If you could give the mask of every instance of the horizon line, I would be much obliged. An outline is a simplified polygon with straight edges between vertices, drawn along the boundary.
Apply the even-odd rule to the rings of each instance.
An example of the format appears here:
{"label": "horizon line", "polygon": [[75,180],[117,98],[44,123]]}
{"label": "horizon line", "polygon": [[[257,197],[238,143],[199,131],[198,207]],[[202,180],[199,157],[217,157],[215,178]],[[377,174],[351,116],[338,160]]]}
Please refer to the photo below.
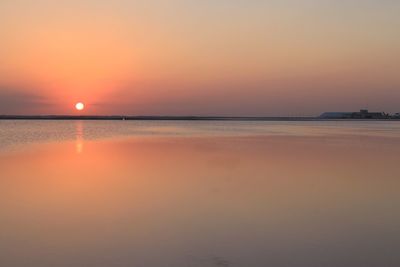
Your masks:
{"label": "horizon line", "polygon": [[0,115],[0,120],[123,120],[165,120],[196,121],[332,121],[336,120],[340,121],[353,120],[358,120],[362,121],[367,120],[394,120],[398,122],[399,118],[383,118],[379,119],[369,118],[364,119],[356,118],[322,118],[319,116],[208,116],[186,115],[114,115]]}

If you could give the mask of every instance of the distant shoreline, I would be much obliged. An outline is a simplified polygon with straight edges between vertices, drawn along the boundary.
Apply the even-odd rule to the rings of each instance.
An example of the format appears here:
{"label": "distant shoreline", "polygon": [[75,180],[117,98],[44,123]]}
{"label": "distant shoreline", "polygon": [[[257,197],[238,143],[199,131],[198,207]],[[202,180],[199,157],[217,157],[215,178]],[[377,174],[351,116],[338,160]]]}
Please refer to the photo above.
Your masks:
{"label": "distant shoreline", "polygon": [[91,116],[79,115],[0,115],[0,120],[117,120],[156,121],[400,121],[400,119],[395,118],[375,119],[356,119],[348,118],[344,119],[334,118],[331,119],[315,117],[244,117],[212,116],[124,116],[120,115],[106,116],[89,115]]}

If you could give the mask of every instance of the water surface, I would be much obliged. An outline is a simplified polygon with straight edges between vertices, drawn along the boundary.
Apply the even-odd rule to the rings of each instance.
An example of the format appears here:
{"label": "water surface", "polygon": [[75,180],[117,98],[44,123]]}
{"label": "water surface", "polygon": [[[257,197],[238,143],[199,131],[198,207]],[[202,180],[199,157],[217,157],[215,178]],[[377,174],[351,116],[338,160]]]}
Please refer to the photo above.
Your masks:
{"label": "water surface", "polygon": [[131,266],[156,267],[239,266],[246,267],[331,267],[400,266],[400,210],[400,169],[398,165],[400,150],[400,124],[394,122],[213,122],[57,121],[0,121],[0,266],[15,267],[87,267]]}

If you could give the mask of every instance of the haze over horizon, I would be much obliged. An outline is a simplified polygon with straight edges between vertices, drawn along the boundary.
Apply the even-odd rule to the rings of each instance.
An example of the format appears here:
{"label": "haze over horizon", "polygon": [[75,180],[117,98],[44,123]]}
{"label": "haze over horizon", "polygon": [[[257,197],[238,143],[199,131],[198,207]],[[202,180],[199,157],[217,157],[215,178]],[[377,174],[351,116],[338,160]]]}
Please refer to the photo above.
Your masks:
{"label": "haze over horizon", "polygon": [[[326,111],[356,111],[361,108],[392,113],[399,112],[400,80],[398,73],[400,66],[400,2],[391,0],[352,0],[344,1],[322,0],[296,0],[247,1],[241,0],[199,1],[161,0],[155,1],[51,0],[1,0],[0,8],[0,114],[8,114],[139,115],[292,116],[314,116]],[[85,102],[86,109],[79,114],[74,108],[77,102]]]}

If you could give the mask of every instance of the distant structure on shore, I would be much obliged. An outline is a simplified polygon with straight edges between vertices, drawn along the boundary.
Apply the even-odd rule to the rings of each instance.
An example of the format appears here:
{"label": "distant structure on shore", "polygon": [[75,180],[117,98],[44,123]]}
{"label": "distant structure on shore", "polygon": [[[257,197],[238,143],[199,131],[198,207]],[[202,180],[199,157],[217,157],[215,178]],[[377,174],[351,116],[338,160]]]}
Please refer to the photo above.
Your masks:
{"label": "distant structure on shore", "polygon": [[362,109],[358,112],[326,112],[320,115],[319,119],[387,119],[400,118],[400,114],[396,113],[395,115],[391,115],[384,112],[370,112],[367,110]]}

